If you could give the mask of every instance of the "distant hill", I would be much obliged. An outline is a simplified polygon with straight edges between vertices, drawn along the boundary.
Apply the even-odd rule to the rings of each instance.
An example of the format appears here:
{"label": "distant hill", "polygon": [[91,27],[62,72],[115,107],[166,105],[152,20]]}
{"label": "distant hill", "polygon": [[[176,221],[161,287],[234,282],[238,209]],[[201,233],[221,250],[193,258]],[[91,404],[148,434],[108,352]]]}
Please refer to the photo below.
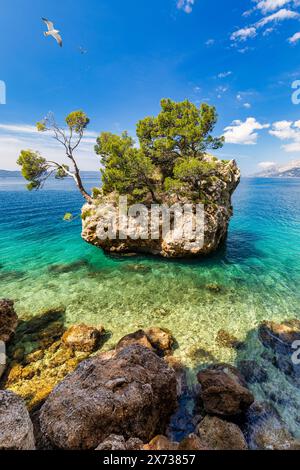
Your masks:
{"label": "distant hill", "polygon": [[15,171],[3,170],[0,169],[0,177],[17,177],[21,176],[21,173],[19,171]]}
{"label": "distant hill", "polygon": [[300,178],[300,160],[296,160],[283,164],[282,164],[271,166],[255,175],[256,177],[275,178]]}

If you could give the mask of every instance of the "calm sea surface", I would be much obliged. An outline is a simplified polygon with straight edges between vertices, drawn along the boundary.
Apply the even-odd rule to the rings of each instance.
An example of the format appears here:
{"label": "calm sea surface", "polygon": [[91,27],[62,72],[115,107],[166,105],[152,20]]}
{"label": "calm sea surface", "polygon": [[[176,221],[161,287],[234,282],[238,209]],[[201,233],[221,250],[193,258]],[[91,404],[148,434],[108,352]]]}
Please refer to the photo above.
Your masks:
{"label": "calm sea surface", "polygon": [[[0,178],[0,296],[14,299],[18,316],[34,315],[48,308],[64,306],[66,310],[66,324],[83,322],[94,325],[102,324],[113,334],[105,347],[109,348],[125,334],[144,327],[161,326],[170,329],[178,342],[178,348],[175,353],[191,370],[191,381],[195,371],[212,356],[217,360],[234,363],[243,359],[261,359],[262,346],[256,336],[258,324],[264,320],[279,321],[290,318],[300,318],[300,180],[243,179],[234,197],[235,214],[231,223],[227,245],[214,257],[199,261],[170,261],[144,257],[119,259],[105,256],[102,251],[86,244],[80,237],[80,218],[70,223],[62,221],[65,212],[80,213],[82,200],[70,181],[61,182],[51,181],[43,191],[28,193],[21,178]],[[271,400],[293,432],[299,428],[300,412],[300,391],[269,363],[265,363],[270,379],[264,384],[253,384],[252,389],[258,399]],[[219,346],[216,337],[221,328],[245,343],[247,347],[242,352]],[[85,182],[88,187],[99,186],[99,181],[88,177]],[[213,292],[207,286],[212,283],[220,285],[220,292]]]}

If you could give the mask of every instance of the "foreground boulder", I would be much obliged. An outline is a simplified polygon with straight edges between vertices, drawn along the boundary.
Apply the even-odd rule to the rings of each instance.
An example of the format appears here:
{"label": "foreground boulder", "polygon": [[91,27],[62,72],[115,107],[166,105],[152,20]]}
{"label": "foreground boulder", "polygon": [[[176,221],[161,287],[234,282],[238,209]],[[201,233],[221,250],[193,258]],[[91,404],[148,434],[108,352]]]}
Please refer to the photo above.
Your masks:
{"label": "foreground boulder", "polygon": [[33,430],[33,426],[24,402],[22,399],[12,392],[0,390],[0,450],[34,450],[35,446]]}
{"label": "foreground boulder", "polygon": [[197,433],[200,438],[201,442],[205,443],[211,450],[247,450],[247,444],[244,436],[241,430],[236,424],[225,421],[216,417],[206,416],[201,422],[197,428]]}
{"label": "foreground boulder", "polygon": [[80,324],[71,326],[63,335],[62,340],[63,345],[72,349],[76,351],[87,352],[92,352],[96,350],[99,344],[101,336],[104,334],[104,328],[101,326],[97,328],[92,327],[84,324]]}
{"label": "foreground boulder", "polygon": [[245,381],[239,372],[235,367],[225,364],[217,364],[211,366],[204,370],[198,373],[197,377],[199,382],[201,385],[201,399],[202,399],[205,411],[210,414],[214,414],[222,416],[230,416],[237,415],[243,412],[254,402],[254,398],[252,394],[247,388]]}
{"label": "foreground boulder", "polygon": [[176,394],[176,379],[174,371],[168,367],[166,363],[150,350],[139,345],[132,345],[112,355],[97,355],[81,363],[75,372],[67,376],[52,392],[41,409],[40,418],[41,430],[54,447],[62,449],[94,449],[111,434],[122,435],[126,440],[132,437],[138,438],[147,443],[157,434],[164,431],[170,416],[174,411],[177,405]]}
{"label": "foreground boulder", "polygon": [[14,310],[14,301],[6,299],[1,299],[0,302],[0,341],[7,343],[11,339],[15,332],[16,328],[18,324],[18,319],[17,315]]}

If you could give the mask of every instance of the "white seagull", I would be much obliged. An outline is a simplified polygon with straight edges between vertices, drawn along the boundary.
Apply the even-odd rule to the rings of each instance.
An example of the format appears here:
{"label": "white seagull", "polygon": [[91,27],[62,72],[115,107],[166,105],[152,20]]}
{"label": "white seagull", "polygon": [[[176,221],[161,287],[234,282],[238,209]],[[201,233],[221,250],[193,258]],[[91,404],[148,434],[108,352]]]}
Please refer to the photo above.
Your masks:
{"label": "white seagull", "polygon": [[56,40],[60,47],[62,47],[62,39],[59,33],[60,33],[60,31],[55,29],[54,26],[53,22],[50,21],[44,18],[41,19],[45,22],[46,26],[47,24],[48,31],[43,33],[46,36],[51,36]]}

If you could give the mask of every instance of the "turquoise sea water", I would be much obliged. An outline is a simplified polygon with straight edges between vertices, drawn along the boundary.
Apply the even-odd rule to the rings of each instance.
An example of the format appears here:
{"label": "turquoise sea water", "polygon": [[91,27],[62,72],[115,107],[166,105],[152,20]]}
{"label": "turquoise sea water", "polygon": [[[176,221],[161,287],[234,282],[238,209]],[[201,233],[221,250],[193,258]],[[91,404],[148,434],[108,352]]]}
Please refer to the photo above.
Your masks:
{"label": "turquoise sea water", "polygon": [[[13,298],[18,316],[32,316],[48,308],[65,306],[67,324],[83,322],[95,325],[102,324],[112,333],[104,348],[109,348],[124,335],[143,327],[158,326],[169,328],[179,343],[175,353],[189,367],[191,380],[201,365],[211,360],[235,362],[242,359],[257,359],[263,350],[256,336],[257,326],[264,320],[280,321],[290,318],[300,318],[300,180],[243,179],[233,198],[235,214],[231,224],[227,243],[219,253],[208,259],[193,261],[168,261],[155,258],[115,258],[104,255],[102,251],[86,244],[80,237],[80,218],[71,223],[63,222],[62,218],[65,212],[79,213],[83,201],[70,181],[60,182],[51,181],[43,191],[28,193],[21,178],[2,178],[0,182],[0,297]],[[299,435],[300,405],[300,393],[296,386],[267,362],[269,378],[266,383],[251,385],[257,399],[271,400],[293,432]],[[216,338],[221,328],[247,344],[245,349],[240,351],[220,346]],[[88,187],[99,185],[99,181],[90,178],[85,181]],[[208,284],[218,284],[220,291],[216,292],[208,288]]]}

